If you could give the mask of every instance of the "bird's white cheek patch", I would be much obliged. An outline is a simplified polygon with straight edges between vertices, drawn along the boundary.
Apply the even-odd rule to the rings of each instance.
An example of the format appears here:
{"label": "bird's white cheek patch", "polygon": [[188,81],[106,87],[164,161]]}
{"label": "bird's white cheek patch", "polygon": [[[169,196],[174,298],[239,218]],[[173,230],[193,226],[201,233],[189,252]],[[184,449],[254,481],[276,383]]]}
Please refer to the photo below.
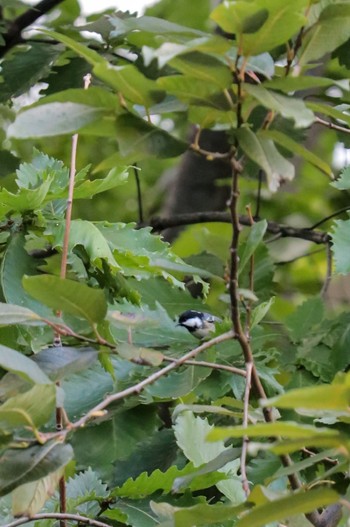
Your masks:
{"label": "bird's white cheek patch", "polygon": [[199,328],[202,326],[202,322],[200,318],[199,317],[195,317],[190,319],[189,319],[184,322],[184,325],[188,327],[195,328]]}

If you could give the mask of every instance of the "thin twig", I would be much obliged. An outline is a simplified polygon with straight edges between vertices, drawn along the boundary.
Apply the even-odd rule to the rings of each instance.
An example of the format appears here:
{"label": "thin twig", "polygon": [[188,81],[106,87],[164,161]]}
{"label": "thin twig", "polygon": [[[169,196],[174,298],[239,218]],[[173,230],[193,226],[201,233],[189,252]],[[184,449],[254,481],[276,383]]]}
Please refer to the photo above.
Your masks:
{"label": "thin twig", "polygon": [[[251,384],[251,378],[252,374],[253,364],[249,362],[250,363],[246,363],[246,381],[244,399],[243,424],[242,422],[243,427],[247,427],[249,418],[249,403]],[[243,439],[242,449],[241,456],[241,462],[240,467],[243,491],[245,492],[246,497],[248,497],[250,493],[249,481],[248,481],[246,469],[247,450],[248,448],[249,440],[248,436],[244,436]]]}
{"label": "thin twig", "polygon": [[192,143],[194,144],[189,145],[189,149],[203,156],[209,161],[216,160],[216,159],[225,160],[229,163],[230,157],[230,153],[228,152],[223,153],[219,152],[213,152],[200,148],[198,144]]}
{"label": "thin twig", "polygon": [[[239,375],[245,377],[247,375],[245,370],[232,366],[225,365],[221,364],[204,361],[187,360],[184,364],[205,367],[210,368],[215,370],[219,370],[226,371],[230,373]],[[163,357],[163,362],[175,362],[178,360],[175,358],[167,357]]]}
{"label": "thin twig", "polygon": [[195,357],[203,351],[215,345],[231,339],[235,336],[231,330],[204,343],[190,351],[178,359],[152,374],[145,379],[135,385],[107,397],[76,422],[70,424],[69,428],[65,432],[85,426],[85,424],[97,414],[113,403],[134,394],[139,394],[147,386],[153,383],[173,370],[184,364]]}
{"label": "thin twig", "polygon": [[327,264],[326,275],[324,283],[320,293],[320,294],[323,299],[326,295],[331,282],[332,274],[332,256],[331,245],[329,242],[326,246],[326,256],[327,254],[326,260]]}
{"label": "thin twig", "polygon": [[[229,212],[212,211],[210,212],[200,212],[180,214],[166,218],[160,217],[155,217],[150,220],[149,225],[157,232],[173,227],[188,225],[200,223],[213,222],[232,223],[232,219]],[[318,244],[326,244],[330,238],[329,234],[321,231],[310,230],[310,228],[298,228],[279,223],[272,221],[267,221],[267,232],[283,237],[292,237],[306,240]],[[246,226],[251,226],[250,218],[245,215],[239,215],[239,224]]]}
{"label": "thin twig", "polygon": [[261,199],[262,185],[263,175],[264,173],[262,169],[260,169],[258,173],[258,186],[256,204],[256,209],[255,213],[254,218],[258,218],[260,217],[261,205]]}
{"label": "thin twig", "polygon": [[347,128],[322,119],[317,116],[315,116],[315,123],[320,124],[329,128],[349,134],[350,134],[350,128]]}
{"label": "thin twig", "polygon": [[342,208],[325,217],[307,229],[312,230],[314,230],[315,229],[324,223],[335,217],[336,217],[341,214],[350,210],[350,207],[349,206],[343,207]]}
{"label": "thin twig", "polygon": [[60,520],[69,520],[77,522],[78,524],[81,523],[95,527],[110,527],[110,525],[106,523],[89,518],[78,514],[62,513],[39,513],[41,514],[36,514],[30,517],[23,517],[19,518],[14,521],[4,525],[3,527],[17,527],[24,524],[38,520],[47,519]]}
{"label": "thin twig", "polygon": [[143,212],[142,195],[141,190],[141,185],[139,175],[139,169],[136,162],[133,165],[134,174],[136,183],[137,194],[138,212],[138,220],[141,225],[144,221]]}

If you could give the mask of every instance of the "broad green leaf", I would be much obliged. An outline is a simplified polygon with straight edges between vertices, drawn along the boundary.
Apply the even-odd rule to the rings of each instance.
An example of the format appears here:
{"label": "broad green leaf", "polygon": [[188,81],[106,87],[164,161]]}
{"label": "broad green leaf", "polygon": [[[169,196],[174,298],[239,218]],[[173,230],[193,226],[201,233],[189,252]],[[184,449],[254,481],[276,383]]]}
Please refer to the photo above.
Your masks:
{"label": "broad green leaf", "polygon": [[276,406],[280,408],[292,408],[298,410],[312,410],[324,412],[328,410],[333,411],[347,411],[349,407],[350,393],[350,386],[339,384],[333,384],[331,385],[324,385],[292,390],[282,395],[262,402],[263,406]]}
{"label": "broad green leaf", "polygon": [[263,83],[267,89],[275,90],[279,90],[287,93],[294,92],[302,90],[306,90],[314,88],[327,88],[333,86],[338,86],[343,89],[344,87],[341,82],[331,78],[322,77],[311,75],[300,75],[296,76],[290,76],[276,77]]}
{"label": "broad green leaf", "polygon": [[2,64],[1,76],[3,81],[0,84],[0,102],[4,103],[12,97],[17,97],[26,92],[37,82],[46,75],[49,70],[51,64],[62,51],[55,46],[52,46],[41,43],[32,42],[26,49],[16,46],[12,51],[10,60],[4,60]]}
{"label": "broad green leaf", "polygon": [[24,306],[32,310],[39,315],[46,317],[52,315],[52,311],[35,300],[25,291],[22,285],[22,279],[23,275],[36,275],[38,272],[38,261],[29,255],[24,249],[25,241],[23,234],[14,234],[11,238],[2,261],[1,272],[1,286],[4,297],[7,303],[17,305]]}
{"label": "broad green leaf", "polygon": [[54,31],[44,30],[46,29],[40,29],[40,32],[52,38],[61,42],[66,45],[82,57],[89,63],[94,66],[97,64],[103,64],[107,61],[97,52],[71,38],[67,36]]}
{"label": "broad green leaf", "polygon": [[330,183],[332,186],[340,190],[349,190],[350,188],[350,166],[346,166],[342,171],[339,177],[336,181]]}
{"label": "broad green leaf", "polygon": [[111,32],[111,37],[118,37],[132,32],[139,33],[148,33],[158,35],[164,34],[167,38],[178,35],[182,37],[188,35],[188,38],[192,39],[196,37],[208,37],[208,34],[193,28],[174,23],[170,21],[151,16],[131,17],[124,18],[111,16],[109,19],[114,28]]}
{"label": "broad green leaf", "polygon": [[257,306],[252,312],[250,329],[252,330],[255,326],[257,326],[266,315],[275,301],[275,297],[271,297],[267,302],[264,302]]}
{"label": "broad green leaf", "polygon": [[138,363],[142,364],[144,363],[148,365],[155,366],[159,366],[163,361],[163,355],[161,352],[147,348],[138,347],[131,344],[125,343],[121,343],[117,346],[118,354],[123,358]]}
{"label": "broad green leaf", "polygon": [[345,2],[326,5],[320,15],[318,21],[305,33],[299,55],[299,64],[303,67],[306,63],[322,58],[326,53],[330,53],[349,39],[350,7],[349,3]]}
{"label": "broad green leaf", "polygon": [[295,128],[305,128],[311,125],[314,121],[314,115],[313,113],[302,100],[286,96],[265,88],[261,85],[254,85],[245,83],[244,86],[244,90],[266,108],[274,111],[281,115],[287,119],[292,119],[295,123]]}
{"label": "broad green leaf", "polygon": [[97,360],[98,352],[96,349],[88,347],[79,347],[79,348],[64,346],[59,346],[55,347],[52,347],[42,350],[31,359],[43,370],[45,374],[49,376],[51,380],[56,381],[72,375],[88,368]]}
{"label": "broad green leaf", "polygon": [[55,407],[56,399],[56,391],[55,384],[38,384],[34,386],[28,391],[10,398],[0,406],[0,418],[1,428],[7,430],[12,430],[20,426],[39,426],[45,424],[51,417]]}
{"label": "broad green leaf", "polygon": [[[157,503],[152,500],[150,504],[152,509],[158,516],[160,521],[164,520],[168,522],[170,518],[174,527],[182,527],[205,526],[213,524],[217,525],[220,522],[225,522],[231,520],[236,520],[238,516],[242,511],[244,507],[236,506],[238,507],[219,504],[211,504],[203,503],[188,507],[173,506],[168,503]],[[162,523],[159,525],[166,527],[167,523]]]}
{"label": "broad green leaf", "polygon": [[9,136],[20,139],[36,138],[54,136],[71,133],[75,133],[83,127],[100,119],[103,115],[104,110],[81,104],[68,102],[54,102],[49,104],[33,107],[23,111],[17,115],[15,122],[10,125],[8,129]]}
{"label": "broad green leaf", "polygon": [[121,108],[120,103],[113,93],[107,91],[101,87],[94,86],[90,86],[88,90],[82,88],[68,89],[54,93],[54,94],[46,96],[38,101],[35,106],[45,105],[51,103],[66,103],[68,102],[108,110],[111,112],[118,112]]}
{"label": "broad green leaf", "polygon": [[161,102],[165,95],[164,91],[160,90],[155,81],[148,79],[133,65],[121,66],[113,66],[107,63],[96,64],[93,71],[95,75],[117,91],[121,93],[123,97],[133,103],[148,107],[155,103]]}
{"label": "broad green leaf", "polygon": [[94,289],[82,283],[49,275],[39,275],[37,276],[24,276],[22,282],[24,287],[29,294],[46,305],[55,310],[61,310],[72,315],[85,319],[92,325],[103,320],[107,312],[107,305],[104,293],[99,289]]}
{"label": "broad green leaf", "polygon": [[72,458],[73,454],[72,447],[68,444],[59,443],[55,441],[51,441],[43,445],[34,445],[27,448],[19,449],[8,449],[0,458],[0,496],[4,495],[23,484],[37,480],[42,478],[64,466]]}
{"label": "broad green leaf", "polygon": [[6,207],[8,211],[24,212],[37,209],[43,204],[53,181],[53,177],[49,177],[46,181],[43,181],[36,189],[29,189],[22,187],[19,188],[16,194],[10,192],[4,188],[0,191],[0,202]]}
{"label": "broad green leaf", "polygon": [[44,323],[41,317],[29,309],[25,307],[3,303],[0,303],[0,326],[5,325],[17,324],[34,325],[41,325]]}
{"label": "broad green leaf", "polygon": [[[156,82],[169,93],[176,95],[180,100],[196,105],[201,104],[206,106],[211,105],[209,101],[209,96],[218,92],[218,86],[211,82],[206,82],[194,76],[182,75],[170,75],[172,76],[160,77]],[[226,100],[226,106],[228,105]]]}
{"label": "broad green leaf", "polygon": [[41,510],[47,499],[53,495],[58,485],[58,483],[64,472],[63,468],[60,468],[41,479],[28,483],[23,484],[15,489],[12,495],[12,512],[15,517],[20,516],[24,516],[31,517]]}
{"label": "broad green leaf", "polygon": [[329,164],[323,160],[313,152],[291,138],[285,134],[276,130],[264,130],[259,132],[257,136],[273,140],[276,143],[290,151],[293,155],[297,155],[301,157],[330,177],[333,177],[333,173],[331,168]]}
{"label": "broad green leaf", "polygon": [[298,0],[291,2],[284,2],[280,0],[256,0],[254,3],[241,1],[232,3],[226,2],[218,6],[211,14],[211,18],[223,28],[225,32],[236,34],[239,49],[241,54],[245,56],[256,55],[265,51],[269,51],[287,41],[305,24],[305,20],[304,11],[308,4],[306,0]]}
{"label": "broad green leaf", "polygon": [[0,345],[0,366],[4,369],[13,373],[28,381],[38,384],[50,384],[51,382],[44,372],[28,357],[19,352],[2,345]]}
{"label": "broad green leaf", "polygon": [[298,306],[296,310],[287,317],[286,324],[290,331],[293,342],[298,341],[308,336],[311,330],[321,324],[324,317],[324,305],[320,297],[315,297],[309,299],[299,306]]}
{"label": "broad green leaf", "polygon": [[182,73],[209,83],[216,85],[218,88],[225,89],[229,88],[232,83],[232,73],[228,66],[227,68],[216,58],[206,54],[198,52],[192,52],[177,57],[169,61],[170,65]]}
{"label": "broad green leaf", "polygon": [[[336,430],[332,430],[327,428],[317,428],[313,426],[297,424],[293,422],[285,422],[280,421],[272,423],[267,423],[251,425],[247,427],[240,426],[234,427],[220,427],[212,428],[206,437],[208,441],[222,441],[232,437],[242,437],[246,436],[251,437],[263,437],[282,436],[288,438],[312,438],[318,435],[325,436],[332,436],[336,437],[340,434]],[[274,398],[274,400],[279,400],[279,398]]]}
{"label": "broad green leaf", "polygon": [[236,133],[240,146],[246,155],[265,171],[267,178],[269,187],[271,191],[276,191],[279,187],[280,183],[285,180],[291,180],[294,176],[294,166],[280,154],[271,140],[268,140],[258,137],[253,131],[246,127],[241,127]]}
{"label": "broad green leaf", "polygon": [[173,137],[163,130],[155,126],[132,114],[125,114],[117,118],[116,123],[116,127],[117,139],[122,156],[128,156],[132,154],[136,160],[154,156],[160,158],[176,157],[183,153],[187,147],[185,143]]}
{"label": "broad green leaf", "polygon": [[308,513],[318,509],[332,504],[338,502],[339,496],[334,490],[323,488],[321,489],[315,489],[304,491],[300,491],[257,507],[238,521],[237,527],[262,527],[273,521],[281,521],[301,513]]}
{"label": "broad green leaf", "polygon": [[249,234],[247,240],[245,244],[243,253],[240,259],[239,268],[239,272],[242,272],[244,268],[247,264],[254,253],[258,246],[262,241],[267,229],[267,220],[263,220],[253,224],[249,230]]}
{"label": "broad green leaf", "polygon": [[349,245],[350,237],[350,220],[334,220],[334,224],[331,235],[332,237],[332,251],[334,256],[335,264],[335,269],[337,273],[347,275],[350,271],[350,257],[348,249]]}
{"label": "broad green leaf", "polygon": [[74,199],[91,199],[95,195],[126,183],[128,178],[128,167],[113,167],[103,179],[86,180],[78,183],[75,188],[74,193]]}

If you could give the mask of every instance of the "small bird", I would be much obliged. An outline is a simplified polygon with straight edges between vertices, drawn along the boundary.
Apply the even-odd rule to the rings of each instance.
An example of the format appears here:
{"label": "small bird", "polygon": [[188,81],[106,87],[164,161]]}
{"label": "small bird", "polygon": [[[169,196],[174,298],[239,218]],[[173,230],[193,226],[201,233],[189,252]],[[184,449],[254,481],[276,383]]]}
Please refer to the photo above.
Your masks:
{"label": "small bird", "polygon": [[211,332],[215,331],[215,322],[221,322],[221,319],[208,313],[192,310],[187,310],[179,316],[178,323],[177,325],[185,327],[190,333],[199,339],[203,339],[208,336]]}

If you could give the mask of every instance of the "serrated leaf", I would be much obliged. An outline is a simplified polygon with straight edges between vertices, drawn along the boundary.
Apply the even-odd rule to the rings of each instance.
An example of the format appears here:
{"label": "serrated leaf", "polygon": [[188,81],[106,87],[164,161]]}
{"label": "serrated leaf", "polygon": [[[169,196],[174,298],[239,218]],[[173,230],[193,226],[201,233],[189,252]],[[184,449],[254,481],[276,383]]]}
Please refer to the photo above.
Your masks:
{"label": "serrated leaf", "polygon": [[315,489],[304,491],[300,491],[282,498],[270,502],[270,503],[259,506],[238,521],[237,527],[262,527],[273,521],[280,521],[298,514],[311,512],[321,507],[325,507],[338,501],[339,497],[335,491],[325,488],[320,489]]}
{"label": "serrated leaf", "polygon": [[275,111],[287,119],[291,119],[294,120],[296,128],[305,128],[311,125],[314,121],[314,114],[306,105],[302,100],[286,96],[265,88],[261,85],[244,84],[244,90],[265,107],[270,110]]}
{"label": "serrated leaf", "polygon": [[34,386],[28,391],[10,398],[0,406],[0,418],[1,428],[7,430],[12,430],[21,426],[39,426],[45,424],[50,418],[54,410],[56,401],[56,389],[54,384],[39,384]]}
{"label": "serrated leaf", "polygon": [[96,516],[100,510],[100,504],[102,500],[107,498],[109,494],[106,484],[102,483],[97,474],[90,468],[89,468],[83,472],[81,472],[68,480],[66,484],[67,510],[74,512],[79,511],[79,513],[90,516]]}
{"label": "serrated leaf", "polygon": [[55,441],[50,441],[43,446],[39,445],[35,445],[24,449],[8,449],[0,458],[0,496],[4,495],[23,484],[37,480],[42,478],[64,466],[73,457],[73,451],[71,445],[59,443]]}
{"label": "serrated leaf", "polygon": [[177,157],[187,149],[187,144],[173,137],[165,131],[155,126],[132,114],[126,114],[118,117],[116,121],[116,125],[117,139],[122,156],[126,157],[132,154],[136,160],[143,159],[152,156],[159,158]]}
{"label": "serrated leaf", "polygon": [[92,325],[104,319],[107,313],[107,305],[105,296],[102,290],[92,288],[82,283],[49,275],[39,275],[37,276],[24,276],[22,282],[25,290],[35,298],[51,308],[59,311],[61,310],[72,315],[85,319]]}
{"label": "serrated leaf", "polygon": [[320,297],[314,297],[306,301],[302,304],[292,313],[287,317],[286,324],[290,331],[293,341],[297,341],[308,336],[311,329],[322,322],[324,315],[324,303]]}
{"label": "serrated leaf", "polygon": [[335,269],[337,273],[345,275],[350,272],[350,260],[349,253],[348,249],[350,241],[350,220],[334,220],[334,224],[333,229],[331,234],[332,240],[332,251],[334,256],[335,264]]}
{"label": "serrated leaf", "polygon": [[63,474],[63,468],[61,468],[56,471],[37,481],[27,483],[16,488],[12,495],[12,512],[13,516],[24,516],[31,517],[41,510],[47,499],[53,495],[55,491],[59,481]]}
{"label": "serrated leaf", "polygon": [[342,171],[339,177],[336,181],[332,182],[331,181],[331,185],[339,190],[349,190],[350,188],[350,166],[346,166]]}

